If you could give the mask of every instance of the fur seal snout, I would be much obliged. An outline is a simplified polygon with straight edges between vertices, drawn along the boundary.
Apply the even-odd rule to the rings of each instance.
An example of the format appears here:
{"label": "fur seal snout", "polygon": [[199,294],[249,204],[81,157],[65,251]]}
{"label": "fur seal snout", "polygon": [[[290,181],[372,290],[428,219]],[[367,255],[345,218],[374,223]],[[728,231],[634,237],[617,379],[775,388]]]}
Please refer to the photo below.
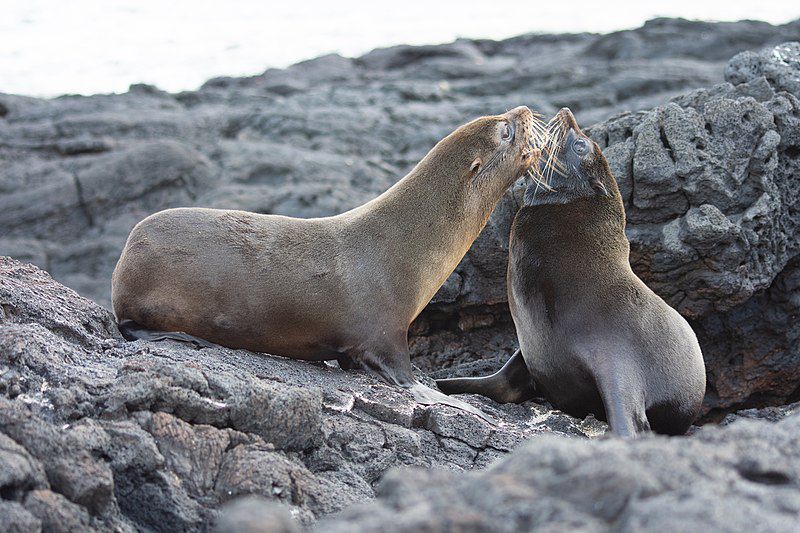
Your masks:
{"label": "fur seal snout", "polygon": [[[407,342],[408,327],[448,277],[478,235],[504,191],[536,160],[537,133],[544,129],[527,107],[519,107],[502,115],[483,117],[464,125],[440,141],[411,172],[383,194],[368,203],[334,217],[303,219],[239,211],[198,208],[169,209],[147,217],[132,230],[112,277],[112,305],[117,318],[128,337],[150,339],[198,337],[221,345],[307,360],[338,359],[344,368],[365,368],[392,383],[421,390],[412,373]],[[471,407],[429,389],[418,398]]]}
{"label": "fur seal snout", "polygon": [[696,418],[705,392],[705,368],[700,348],[691,326],[633,273],[629,263],[629,243],[625,235],[625,212],[617,184],[599,147],[580,130],[571,111],[563,108],[547,126],[555,142],[541,160],[544,183],[534,182],[526,189],[525,200],[512,225],[507,278],[509,304],[521,348],[497,374],[483,378],[462,378],[436,381],[442,391],[450,394],[465,392],[482,394],[501,402],[519,402],[539,394],[569,414],[581,417],[593,413],[608,421],[614,434],[629,437],[650,429],[667,434],[683,434]]}

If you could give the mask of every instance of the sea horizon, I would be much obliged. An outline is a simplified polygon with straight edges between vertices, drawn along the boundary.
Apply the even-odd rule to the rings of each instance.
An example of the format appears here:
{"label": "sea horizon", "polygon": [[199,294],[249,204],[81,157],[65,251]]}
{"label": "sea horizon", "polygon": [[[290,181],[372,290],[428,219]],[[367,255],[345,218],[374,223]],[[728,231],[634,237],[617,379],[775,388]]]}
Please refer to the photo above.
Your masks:
{"label": "sea horizon", "polygon": [[673,2],[668,8],[607,2],[606,16],[590,16],[589,1],[575,0],[570,11],[524,2],[499,0],[490,6],[464,6],[448,1],[433,4],[410,0],[399,6],[380,2],[366,7],[353,0],[344,0],[334,6],[315,0],[305,3],[310,10],[300,14],[291,6],[271,6],[252,0],[240,0],[226,11],[222,3],[211,0],[193,2],[178,0],[165,6],[157,2],[76,0],[67,4],[45,0],[10,0],[0,27],[0,92],[48,98],[66,94],[88,95],[126,92],[131,84],[145,83],[170,92],[198,89],[206,80],[221,76],[241,77],[257,75],[270,68],[282,68],[331,53],[355,58],[374,49],[402,45],[444,44],[461,38],[501,40],[524,34],[608,33],[639,27],[652,18],[665,17],[707,21],[759,20],[778,25],[800,17],[800,7],[790,8],[779,2],[763,2],[757,6],[738,2],[707,2],[700,5],[684,0]]}

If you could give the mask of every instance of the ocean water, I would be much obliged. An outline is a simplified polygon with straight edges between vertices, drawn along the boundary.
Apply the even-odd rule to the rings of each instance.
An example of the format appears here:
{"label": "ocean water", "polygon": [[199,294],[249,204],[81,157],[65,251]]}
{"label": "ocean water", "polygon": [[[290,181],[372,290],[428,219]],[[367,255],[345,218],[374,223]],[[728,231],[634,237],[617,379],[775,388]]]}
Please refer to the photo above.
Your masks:
{"label": "ocean water", "polygon": [[494,0],[479,2],[472,0],[332,1],[276,2],[259,0],[2,0],[0,12],[0,92],[50,97],[66,93],[92,94],[125,91],[131,83],[146,82],[170,91],[194,89],[211,77],[222,75],[240,76],[257,74],[269,67],[284,67],[298,61],[333,52],[355,57],[372,49],[397,44],[446,43],[460,37],[501,39],[529,32],[606,32],[635,27],[656,16],[680,16],[692,19],[717,20],[757,19],[780,24],[800,17],[800,1],[722,1],[674,0],[668,3],[573,0],[557,2]]}

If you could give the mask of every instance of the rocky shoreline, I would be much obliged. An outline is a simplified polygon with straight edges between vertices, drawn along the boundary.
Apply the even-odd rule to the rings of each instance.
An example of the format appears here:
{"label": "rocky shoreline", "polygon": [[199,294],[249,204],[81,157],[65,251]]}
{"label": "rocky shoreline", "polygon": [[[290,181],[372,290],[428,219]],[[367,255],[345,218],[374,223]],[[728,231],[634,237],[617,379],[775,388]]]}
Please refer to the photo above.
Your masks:
{"label": "rocky shoreline", "polygon": [[[536,404],[503,406],[475,398],[474,403],[503,422],[495,427],[476,417],[444,406],[417,406],[410,394],[364,374],[244,351],[219,348],[197,350],[177,343],[129,343],[122,339],[109,312],[58,283],[38,268],[0,257],[0,300],[2,308],[0,395],[0,492],[4,498],[0,503],[22,515],[35,504],[51,513],[39,520],[56,520],[51,514],[69,514],[81,527],[174,530],[194,529],[213,522],[218,507],[239,495],[263,494],[289,506],[303,525],[373,496],[373,485],[392,466],[422,466],[462,470],[484,467],[533,435],[544,432],[586,437],[602,434],[605,425],[593,420],[579,421]],[[28,501],[39,497],[50,500],[50,506]]]}
{"label": "rocky shoreline", "polygon": [[[638,29],[606,35],[525,36],[500,42],[462,40],[449,45],[382,49],[353,60],[331,55],[251,78],[211,80],[198,91],[170,95],[151,86],[133,86],[127,94],[43,100],[0,93],[0,256],[0,287],[0,519],[13,530],[201,530],[263,516],[282,526],[342,530],[481,528],[660,529],[698,523],[715,530],[731,524],[758,523],[758,530],[789,531],[800,510],[800,463],[796,406],[781,407],[800,400],[800,232],[800,44],[800,21],[777,27],[757,22],[711,24],[659,18]],[[132,224],[155,210],[181,205],[202,205],[299,216],[320,216],[341,212],[378,194],[406,172],[438,139],[468,118],[521,104],[548,114],[568,105],[604,150],[625,198],[634,271],[689,320],[699,336],[708,367],[709,387],[704,407],[706,420],[718,420],[741,408],[760,408],[724,418],[729,427],[705,427],[686,439],[648,438],[634,444],[594,438],[605,430],[602,422],[576,420],[536,403],[505,407],[477,397],[469,400],[503,421],[496,427],[443,406],[419,407],[406,394],[358,373],[223,348],[197,350],[174,343],[124,343],[107,309],[110,273]],[[484,374],[497,368],[517,347],[505,302],[504,280],[508,233],[519,185],[501,202],[478,241],[413,327],[411,343],[421,378]],[[396,466],[441,467],[437,470],[383,474]],[[259,494],[260,501],[236,501],[236,497]]]}

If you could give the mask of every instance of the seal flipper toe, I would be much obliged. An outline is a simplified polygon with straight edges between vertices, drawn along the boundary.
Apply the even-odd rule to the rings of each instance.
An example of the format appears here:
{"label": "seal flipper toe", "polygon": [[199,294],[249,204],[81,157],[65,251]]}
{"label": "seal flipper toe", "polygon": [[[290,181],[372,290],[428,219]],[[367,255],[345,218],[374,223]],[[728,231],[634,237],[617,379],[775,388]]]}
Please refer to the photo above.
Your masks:
{"label": "seal flipper toe", "polygon": [[179,331],[173,332],[150,330],[132,320],[126,319],[119,322],[118,327],[123,337],[129,341],[144,340],[153,342],[167,340],[172,340],[191,344],[198,348],[212,348],[217,346],[215,344],[198,337]]}

